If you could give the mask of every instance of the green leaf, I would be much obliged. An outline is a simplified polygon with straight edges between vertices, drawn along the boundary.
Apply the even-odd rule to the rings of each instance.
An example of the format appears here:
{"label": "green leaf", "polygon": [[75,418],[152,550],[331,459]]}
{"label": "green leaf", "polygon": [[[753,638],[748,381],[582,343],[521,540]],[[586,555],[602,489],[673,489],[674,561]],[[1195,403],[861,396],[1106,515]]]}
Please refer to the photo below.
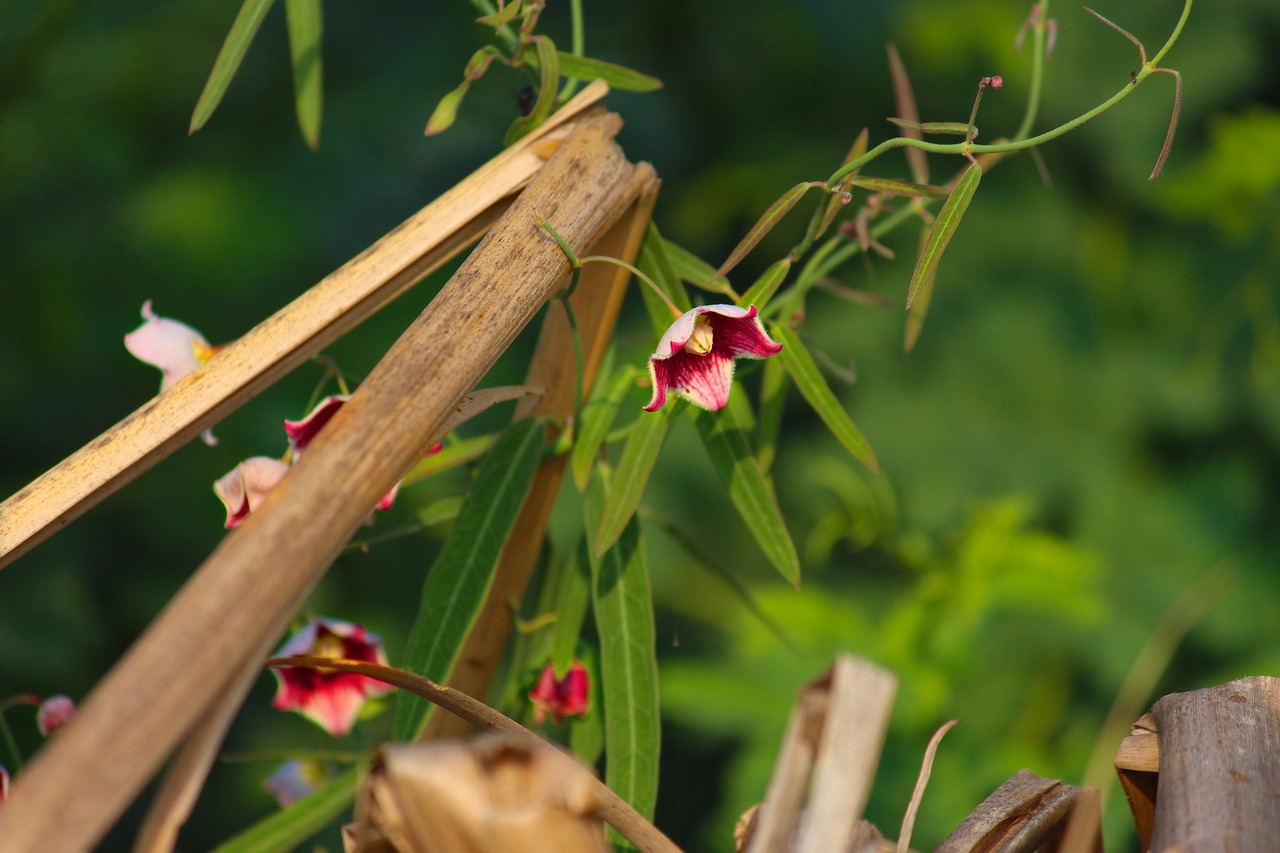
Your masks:
{"label": "green leaf", "polygon": [[[530,487],[540,459],[546,431],[540,420],[526,419],[513,424],[500,437],[485,460],[451,532],[424,583],[420,608],[410,633],[402,668],[440,683],[446,683],[463,644],[486,598],[499,557]],[[419,697],[403,693],[397,699],[393,739],[400,741],[414,741],[422,730],[434,706]]]}
{"label": "green leaf", "polygon": [[444,446],[440,452],[420,460],[401,481],[402,487],[415,483],[429,476],[467,464],[481,457],[494,443],[496,436],[492,434],[485,434],[450,443]]}
{"label": "green leaf", "polygon": [[274,0],[245,0],[233,24],[215,61],[214,66],[196,105],[188,132],[193,133],[203,127],[218,106]]}
{"label": "green leaf", "polygon": [[874,192],[908,197],[929,198],[945,198],[949,192],[944,188],[926,184],[921,184],[894,179],[870,177],[856,177],[849,180],[849,184]]}
{"label": "green leaf", "polygon": [[[936,265],[933,270],[927,274],[916,300],[908,310],[904,331],[904,353],[910,353],[918,340],[931,302],[936,276]],[[928,231],[922,227],[920,234],[921,252],[928,241]]]}
{"label": "green leaf", "polygon": [[[668,250],[670,246],[661,236],[655,225],[650,221],[637,261],[637,267],[653,281],[682,312],[690,311],[692,303],[680,280]],[[647,285],[640,283],[642,296],[651,319],[658,334],[664,333],[673,320],[670,309]]]}
{"label": "green leaf", "polygon": [[472,82],[482,77],[494,59],[502,56],[496,47],[486,46],[480,49],[471,57],[464,70],[464,80],[454,89],[441,98],[428,121],[424,135],[434,135],[445,131],[455,122],[458,109]]}
{"label": "green leaf", "polygon": [[560,573],[555,597],[554,610],[557,618],[552,630],[550,656],[558,678],[563,678],[576,656],[578,643],[588,604],[591,598],[590,571],[590,560],[585,549],[575,549]]}
{"label": "green leaf", "polygon": [[555,104],[558,82],[560,77],[558,55],[552,40],[544,35],[534,36],[532,46],[524,51],[527,62],[531,52],[536,61],[540,76],[538,94],[529,114],[514,121],[505,135],[504,144],[509,146],[543,123],[550,114]]}
{"label": "green leaf", "polygon": [[756,454],[761,470],[768,474],[776,456],[777,444],[784,412],[788,386],[788,373],[782,361],[776,358],[766,359],[763,371],[759,424],[756,434]]}
{"label": "green leaf", "polygon": [[[606,784],[645,817],[652,818],[657,789],[660,736],[657,669],[654,638],[654,624],[649,576],[638,520],[632,519],[615,545],[598,558],[592,558],[592,597],[594,617],[600,642],[600,675],[605,732]],[[587,529],[596,526],[594,515],[600,504],[602,477],[594,482],[585,507]]]}
{"label": "green leaf", "polygon": [[780,260],[771,265],[747,291],[737,303],[742,307],[753,305],[762,310],[772,298],[788,273],[792,263],[791,258],[787,257]]}
{"label": "green leaf", "polygon": [[354,767],[330,780],[325,786],[262,820],[215,848],[213,853],[276,853],[293,849],[325,827],[355,799],[360,770]]}
{"label": "green leaf", "polygon": [[[589,674],[588,710],[584,716],[571,718],[569,725],[569,747],[578,759],[590,768],[596,766],[604,750],[605,744],[604,718],[599,655],[594,646],[584,644],[580,649],[581,659]],[[585,549],[582,556],[584,566],[588,566]]]}
{"label": "green leaf", "polygon": [[962,217],[973,197],[982,176],[982,169],[976,163],[970,165],[960,177],[954,189],[939,211],[927,241],[919,256],[909,288],[906,306],[909,310],[928,281],[933,277],[943,252],[951,240]]}
{"label": "green leaf", "polygon": [[889,117],[888,121],[901,128],[928,134],[943,135],[957,135],[964,136],[972,131],[972,135],[976,138],[978,129],[963,122],[929,122],[921,123],[898,118]]}
{"label": "green leaf", "polygon": [[667,240],[666,249],[676,273],[680,279],[688,282],[701,289],[713,292],[729,294],[731,290],[728,280],[723,277],[717,278],[716,270],[691,252]]}
{"label": "green leaf", "polygon": [[783,347],[779,356],[802,395],[844,447],[857,459],[873,471],[878,470],[876,458],[865,438],[840,403],[821,374],[813,358],[797,334],[784,324],[778,324],[771,330]]}
{"label": "green leaf", "polygon": [[634,366],[626,364],[619,367],[608,383],[597,383],[594,396],[582,410],[582,422],[573,446],[571,461],[574,483],[580,493],[586,490],[590,480],[590,473],[596,462],[602,445],[615,418],[618,407],[627,390],[634,385],[638,372]]}
{"label": "green leaf", "polygon": [[662,87],[662,81],[656,78],[619,65],[592,58],[562,52],[558,53],[560,72],[563,76],[588,82],[598,78],[603,80],[613,89],[642,92],[652,91]]}
{"label": "green leaf", "polygon": [[504,7],[493,13],[476,19],[476,23],[494,28],[495,32],[501,29],[517,17],[520,12],[522,4],[521,0],[509,0]]}
{"label": "green leaf", "polygon": [[304,139],[312,150],[318,149],[322,110],[322,79],[321,40],[323,25],[321,0],[286,0],[286,8],[295,94],[295,109],[300,129]]}
{"label": "green leaf", "polygon": [[746,429],[731,406],[718,413],[698,411],[696,421],[700,435],[715,468],[728,488],[731,500],[764,553],[787,581],[798,587],[800,579],[800,563],[771,486],[752,452]]}
{"label": "green leaf", "polygon": [[810,189],[823,186],[823,182],[803,182],[791,188],[768,209],[735,248],[726,260],[714,274],[712,280],[722,277],[735,267]]}
{"label": "green leaf", "polygon": [[635,427],[629,435],[597,524],[589,529],[593,532],[592,553],[597,557],[613,546],[623,532],[638,507],[669,426],[669,412],[674,411],[674,406],[664,411],[640,413]]}

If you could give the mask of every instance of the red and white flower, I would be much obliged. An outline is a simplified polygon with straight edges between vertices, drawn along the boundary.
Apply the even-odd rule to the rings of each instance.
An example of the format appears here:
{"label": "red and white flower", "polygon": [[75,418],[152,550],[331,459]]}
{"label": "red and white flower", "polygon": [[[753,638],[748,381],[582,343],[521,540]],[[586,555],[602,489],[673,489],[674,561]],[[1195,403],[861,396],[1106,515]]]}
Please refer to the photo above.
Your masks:
{"label": "red and white flower", "polygon": [[652,399],[643,409],[651,412],[662,409],[670,391],[707,410],[718,411],[727,404],[733,380],[735,358],[763,359],[781,352],[782,345],[770,338],[758,316],[755,306],[707,305],[695,308],[681,315],[666,331],[648,362],[652,383]]}
{"label": "red and white flower", "polygon": [[[333,736],[343,736],[350,731],[366,700],[389,693],[393,688],[385,683],[363,675],[341,672],[326,672],[304,667],[272,667],[279,684],[272,704],[276,709],[296,711],[319,725]],[[280,658],[305,655],[373,662],[385,666],[388,662],[379,636],[366,630],[363,626],[339,620],[317,617],[281,647],[273,657]]]}
{"label": "red and white flower", "polygon": [[585,716],[589,703],[589,675],[584,665],[578,661],[574,661],[562,680],[556,678],[554,665],[549,663],[544,667],[534,690],[528,695],[535,708],[535,724],[541,724],[549,713],[558,725],[564,717],[574,715]]}
{"label": "red and white flower", "polygon": [[[135,358],[162,370],[162,393],[212,357],[218,348],[211,345],[197,330],[179,321],[158,316],[152,309],[152,301],[148,300],[143,304],[141,313],[145,322],[132,332],[124,335],[124,346]],[[207,430],[201,435],[206,444],[212,445],[218,443],[211,430]]]}

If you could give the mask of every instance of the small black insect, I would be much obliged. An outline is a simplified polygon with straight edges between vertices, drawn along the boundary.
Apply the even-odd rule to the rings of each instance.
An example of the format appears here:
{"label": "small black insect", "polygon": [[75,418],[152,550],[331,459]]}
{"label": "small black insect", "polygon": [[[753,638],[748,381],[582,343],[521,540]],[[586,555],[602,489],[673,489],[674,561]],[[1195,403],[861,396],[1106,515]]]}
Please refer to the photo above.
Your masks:
{"label": "small black insect", "polygon": [[531,85],[524,85],[517,91],[515,96],[517,109],[521,116],[528,116],[532,109],[535,99],[534,90]]}

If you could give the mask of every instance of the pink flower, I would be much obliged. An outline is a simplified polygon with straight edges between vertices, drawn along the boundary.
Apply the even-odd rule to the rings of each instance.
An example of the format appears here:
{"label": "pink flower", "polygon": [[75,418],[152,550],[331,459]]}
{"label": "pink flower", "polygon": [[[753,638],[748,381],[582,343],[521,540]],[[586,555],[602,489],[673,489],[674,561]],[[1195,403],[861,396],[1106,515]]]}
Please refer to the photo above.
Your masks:
{"label": "pink flower", "polygon": [[581,662],[574,661],[563,679],[556,680],[554,664],[549,663],[544,667],[534,690],[528,695],[535,707],[535,724],[541,724],[549,713],[558,725],[564,717],[573,715],[584,716],[588,711],[589,677],[587,670]]}
{"label": "pink flower", "polygon": [[230,530],[240,525],[261,502],[265,496],[287,473],[289,466],[278,459],[259,456],[242,461],[234,469],[214,483],[214,490],[226,509],[225,527]]}
{"label": "pink flower", "polygon": [[[156,315],[152,309],[152,301],[148,300],[143,304],[141,314],[145,321],[140,327],[124,336],[125,347],[130,353],[143,362],[159,368],[163,374],[160,392],[163,392],[210,359],[217,350],[198,331],[178,321]],[[207,445],[217,444],[211,430],[206,430],[201,436]]]}
{"label": "pink flower", "polygon": [[[394,688],[375,679],[351,673],[325,672],[303,667],[275,667],[274,672],[278,680],[278,688],[272,706],[280,710],[294,710],[315,722],[335,737],[347,734],[351,729],[366,699],[386,694]],[[278,658],[299,655],[309,655],[365,661],[387,665],[387,659],[378,635],[370,632],[360,625],[322,617],[315,618],[301,631],[285,643],[273,656]]]}
{"label": "pink flower", "polygon": [[9,774],[4,765],[0,765],[0,803],[3,803],[8,797],[10,782]]}
{"label": "pink flower", "polygon": [[669,327],[649,361],[653,393],[651,402],[643,408],[651,412],[663,408],[670,390],[705,410],[718,411],[727,404],[734,374],[734,360],[738,358],[765,358],[781,352],[782,346],[769,337],[757,315],[755,305],[744,308],[731,305],[705,305],[686,312]]}
{"label": "pink flower", "polygon": [[263,786],[282,807],[286,807],[319,789],[333,774],[330,765],[323,762],[311,760],[290,760],[282,763],[276,771],[263,782]]}
{"label": "pink flower", "polygon": [[48,736],[64,726],[75,716],[76,706],[73,700],[68,696],[59,694],[47,698],[41,702],[37,714],[37,725],[42,735]]}

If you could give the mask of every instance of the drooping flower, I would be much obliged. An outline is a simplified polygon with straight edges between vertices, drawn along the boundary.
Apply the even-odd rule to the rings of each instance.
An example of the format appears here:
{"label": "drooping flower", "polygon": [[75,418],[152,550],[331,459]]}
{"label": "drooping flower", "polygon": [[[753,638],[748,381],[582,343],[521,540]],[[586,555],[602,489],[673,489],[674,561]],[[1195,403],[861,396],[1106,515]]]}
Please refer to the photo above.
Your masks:
{"label": "drooping flower", "polygon": [[536,686],[528,695],[535,708],[535,724],[541,724],[549,713],[558,725],[564,717],[573,715],[584,716],[588,710],[589,690],[589,675],[584,665],[578,661],[574,661],[562,680],[556,678],[554,665],[549,663],[543,668]]}
{"label": "drooping flower", "polygon": [[705,305],[686,312],[669,327],[648,362],[652,383],[652,400],[643,409],[652,412],[661,409],[666,403],[668,392],[672,392],[707,410],[718,411],[727,404],[732,384],[735,358],[765,358],[781,352],[782,345],[772,340],[765,330],[754,305],[745,308],[731,305]]}
{"label": "drooping flower", "polygon": [[37,714],[36,722],[41,734],[47,737],[68,723],[76,715],[76,706],[73,700],[68,696],[60,694],[48,697],[41,702]]}
{"label": "drooping flower", "polygon": [[[143,304],[141,313],[145,322],[132,332],[124,336],[125,347],[136,358],[161,370],[163,375],[160,391],[163,392],[210,359],[217,350],[195,329],[181,322],[156,315],[152,309],[152,301],[148,300]],[[206,430],[201,437],[209,445],[217,444],[211,430]]]}
{"label": "drooping flower", "polygon": [[312,760],[290,760],[282,763],[273,774],[263,781],[263,786],[279,804],[283,808],[316,791],[333,776],[333,768],[328,763]]}
{"label": "drooping flower", "polygon": [[231,529],[240,525],[261,502],[265,496],[287,473],[289,466],[279,459],[260,456],[247,459],[214,483],[213,489],[226,508],[225,528]]}
{"label": "drooping flower", "polygon": [[[276,709],[296,711],[319,725],[334,736],[342,736],[350,731],[366,699],[386,694],[394,688],[382,682],[359,674],[339,672],[324,672],[304,667],[273,667],[279,686],[272,704]],[[273,655],[278,658],[303,655],[350,659],[388,665],[379,635],[367,631],[362,625],[317,616]]]}

